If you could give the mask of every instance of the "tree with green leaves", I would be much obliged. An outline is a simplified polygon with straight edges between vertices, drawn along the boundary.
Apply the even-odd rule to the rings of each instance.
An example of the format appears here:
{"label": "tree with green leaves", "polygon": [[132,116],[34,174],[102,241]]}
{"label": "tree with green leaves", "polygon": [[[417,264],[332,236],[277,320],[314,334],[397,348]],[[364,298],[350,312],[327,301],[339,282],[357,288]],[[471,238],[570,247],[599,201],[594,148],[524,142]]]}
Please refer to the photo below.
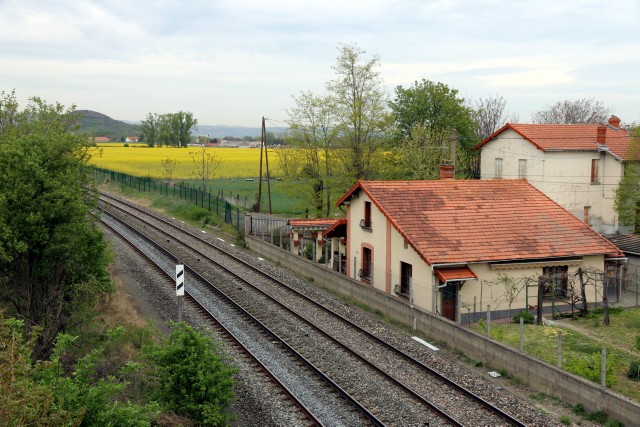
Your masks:
{"label": "tree with green leaves", "polygon": [[401,141],[411,136],[412,129],[417,125],[436,133],[448,133],[456,138],[457,144],[463,150],[455,150],[460,159],[456,159],[456,172],[464,176],[476,176],[476,169],[474,160],[475,156],[471,151],[472,147],[479,141],[476,135],[476,125],[473,115],[473,110],[465,105],[465,99],[458,96],[458,91],[450,88],[445,84],[439,82],[435,83],[424,78],[421,82],[415,81],[411,87],[405,88],[398,85],[395,90],[395,97],[390,103],[396,130],[396,141]]}
{"label": "tree with green leaves", "polygon": [[374,175],[373,164],[384,139],[387,111],[387,98],[382,86],[382,81],[378,69],[381,63],[377,55],[367,60],[363,57],[366,52],[354,44],[341,44],[339,48],[339,53],[336,64],[332,67],[337,77],[325,84],[330,94],[338,122],[338,127],[344,152],[342,157],[348,176],[353,179],[371,179]]}
{"label": "tree with green leaves", "polygon": [[393,149],[396,170],[394,178],[397,179],[420,180],[434,180],[439,178],[439,171],[440,165],[451,159],[451,133],[443,131],[431,129],[421,124],[415,124],[412,128],[410,134],[399,142]]}
{"label": "tree with green leaves", "polygon": [[618,214],[620,223],[631,228],[636,233],[640,233],[640,127],[636,127],[630,131],[631,144],[626,158],[631,159],[626,161],[624,167],[624,176],[620,181],[615,193],[615,201],[614,208]]}
{"label": "tree with green leaves", "polygon": [[32,350],[36,359],[46,358],[52,348],[58,333],[87,320],[98,294],[111,289],[106,268],[108,261],[105,240],[88,211],[96,200],[82,188],[89,185],[86,166],[89,156],[89,142],[86,136],[77,133],[78,118],[73,112],[75,108],[66,109],[60,104],[48,104],[38,98],[32,98],[23,112],[18,110],[14,95],[1,92],[0,115],[3,124],[0,139],[0,306],[9,314],[25,319],[29,330],[37,326],[43,328]]}
{"label": "tree with green leaves", "polygon": [[175,145],[179,147],[186,147],[190,142],[191,136],[191,132],[197,125],[197,119],[194,118],[192,112],[186,112],[180,111],[176,113],[170,114],[170,124],[175,141]]}
{"label": "tree with green leaves", "polygon": [[160,128],[159,118],[158,114],[152,113],[148,113],[147,117],[143,120],[142,120],[140,124],[143,137],[148,146],[153,147],[159,144],[159,138]]}
{"label": "tree with green leaves", "polygon": [[147,117],[141,122],[141,128],[144,138],[148,145],[152,147],[156,145],[163,146],[185,147],[190,143],[191,132],[197,124],[197,119],[194,118],[192,113],[180,111],[176,113],[157,114],[155,113],[148,113]]}
{"label": "tree with green leaves", "polygon": [[[338,142],[338,123],[331,97],[315,96],[309,91],[300,93],[294,100],[295,104],[288,112],[289,116],[289,144],[288,153],[280,159],[284,164],[284,168],[290,175],[303,183],[309,204],[315,212],[316,217],[329,217],[333,206],[331,198],[335,176]],[[294,158],[296,167],[293,166]]]}

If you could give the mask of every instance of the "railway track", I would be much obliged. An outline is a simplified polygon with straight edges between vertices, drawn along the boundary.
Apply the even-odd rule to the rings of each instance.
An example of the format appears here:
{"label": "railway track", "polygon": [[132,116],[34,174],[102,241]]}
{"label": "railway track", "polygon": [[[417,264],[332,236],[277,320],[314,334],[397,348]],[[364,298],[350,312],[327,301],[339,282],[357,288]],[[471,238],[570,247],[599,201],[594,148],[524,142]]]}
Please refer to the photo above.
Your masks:
{"label": "railway track", "polygon": [[[336,311],[323,305],[265,271],[263,262],[256,265],[224,251],[225,244],[217,244],[170,221],[105,194],[101,194],[101,200],[110,206],[109,210],[115,217],[119,216],[136,223],[143,234],[155,234],[155,241],[162,241],[163,246],[190,246],[180,256],[201,271],[203,265],[216,265],[218,279],[215,287],[226,288],[230,299],[238,299],[247,310],[260,315],[265,323],[272,322],[282,338],[320,365],[327,358],[325,365],[339,364],[344,371],[355,365],[365,378],[377,376],[381,379],[372,382],[375,386],[385,388],[387,399],[391,396],[402,401],[406,418],[399,414],[395,419],[388,409],[381,409],[374,399],[363,396],[363,392],[334,370],[332,376],[340,378],[351,392],[368,402],[387,424],[395,424],[425,422],[434,425],[536,425],[535,418],[527,424],[479,396],[367,330],[354,323]],[[307,345],[310,337],[321,344]],[[275,312],[285,310],[289,313],[285,316]],[[421,418],[418,414],[428,412],[429,416]],[[341,358],[346,359],[350,362],[338,364]],[[193,270],[192,277],[200,276]],[[329,365],[322,368],[332,371]],[[322,353],[321,358],[313,353]],[[327,353],[332,353],[334,357],[328,357]],[[383,396],[382,390],[376,390]]]}
{"label": "railway track", "polygon": [[[232,347],[253,366],[256,374],[267,378],[274,385],[274,391],[282,396],[288,403],[294,407],[301,425],[310,426],[334,425],[336,420],[341,419],[351,423],[355,422],[359,425],[381,426],[385,425],[299,353],[289,346],[278,335],[220,291],[189,267],[185,266],[186,272],[216,293],[217,298],[223,300],[228,310],[213,312],[203,300],[203,296],[185,290],[185,296],[190,306],[208,321],[209,326],[224,343],[228,347]],[[177,264],[177,258],[167,250],[155,245],[155,255],[142,248],[139,240],[144,237],[134,230],[128,227],[129,233],[109,221],[103,221],[104,226],[127,242],[129,246],[147,260],[149,264],[166,278],[166,286],[175,286],[173,275],[167,269],[168,265],[158,260],[158,253]],[[280,357],[278,369],[288,369],[288,377],[296,376],[314,384],[307,386],[307,392],[322,396],[325,400],[340,401],[331,408],[317,408],[323,403],[315,401],[313,405],[306,404],[284,380],[262,361],[268,351],[267,347],[275,348]],[[249,338],[240,331],[250,329],[258,330],[258,334],[254,334]],[[262,353],[261,357],[255,354],[256,347]],[[321,418],[315,415],[314,411],[322,413]],[[130,233],[138,233],[137,237],[132,237]],[[345,416],[345,412],[351,412],[351,416]],[[250,346],[246,343],[250,338]],[[318,380],[313,380],[314,375]]]}

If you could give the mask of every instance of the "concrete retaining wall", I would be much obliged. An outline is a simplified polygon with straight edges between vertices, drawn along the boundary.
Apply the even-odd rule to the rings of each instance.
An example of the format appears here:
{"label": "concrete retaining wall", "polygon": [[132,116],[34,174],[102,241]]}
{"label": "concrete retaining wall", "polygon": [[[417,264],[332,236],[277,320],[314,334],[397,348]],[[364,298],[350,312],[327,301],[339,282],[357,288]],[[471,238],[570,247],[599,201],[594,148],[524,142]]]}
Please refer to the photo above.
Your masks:
{"label": "concrete retaining wall", "polygon": [[419,331],[436,339],[444,341],[451,347],[462,352],[470,358],[482,361],[485,365],[497,369],[505,368],[512,375],[522,378],[534,389],[555,396],[564,401],[573,405],[581,402],[588,411],[603,410],[611,417],[617,419],[629,426],[640,426],[640,404],[582,378],[545,363],[458,325],[444,318],[416,308],[410,308],[406,302],[360,283],[336,272],[285,251],[258,239],[246,237],[248,246],[263,257],[279,263],[300,275],[311,278],[319,285],[351,298],[398,321],[411,325],[415,324]]}

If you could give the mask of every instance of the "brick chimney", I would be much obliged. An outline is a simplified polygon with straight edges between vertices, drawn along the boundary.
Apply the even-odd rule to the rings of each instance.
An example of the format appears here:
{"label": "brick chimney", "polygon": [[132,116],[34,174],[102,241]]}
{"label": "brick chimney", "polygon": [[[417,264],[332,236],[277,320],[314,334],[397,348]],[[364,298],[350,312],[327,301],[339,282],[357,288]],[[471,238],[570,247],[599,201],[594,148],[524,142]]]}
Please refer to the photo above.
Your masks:
{"label": "brick chimney", "polygon": [[614,115],[613,115],[609,118],[608,123],[609,125],[615,128],[619,128],[620,126],[620,122],[621,122],[620,118]]}
{"label": "brick chimney", "polygon": [[606,135],[607,127],[605,126],[598,126],[597,129],[597,138],[596,142],[602,145],[606,145]]}
{"label": "brick chimney", "polygon": [[450,164],[441,164],[440,167],[440,179],[455,179],[455,170],[454,165]]}

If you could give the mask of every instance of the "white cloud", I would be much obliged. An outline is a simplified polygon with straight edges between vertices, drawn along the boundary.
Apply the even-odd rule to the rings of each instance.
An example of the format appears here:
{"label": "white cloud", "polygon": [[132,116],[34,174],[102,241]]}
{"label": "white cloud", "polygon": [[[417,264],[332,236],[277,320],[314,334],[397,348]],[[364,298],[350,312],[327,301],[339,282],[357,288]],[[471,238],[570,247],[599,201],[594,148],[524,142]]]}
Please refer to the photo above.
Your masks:
{"label": "white cloud", "polygon": [[283,119],[293,95],[302,90],[324,91],[324,82],[330,80],[339,42],[357,42],[368,54],[381,56],[381,72],[387,87],[407,86],[422,78],[444,82],[465,97],[476,98],[498,93],[519,110],[521,118],[533,110],[565,98],[600,96],[621,111],[619,115],[640,119],[640,84],[634,74],[640,67],[639,1],[631,0],[557,2],[550,0],[515,2],[505,0],[461,1],[376,0],[368,1],[221,0],[185,2],[166,0],[151,3],[132,0],[43,2],[36,0],[0,0],[0,90],[16,89],[18,96],[40,95],[50,101],[75,102],[81,108],[92,108],[117,118],[136,120],[151,111],[192,110],[202,124],[252,124],[262,115]]}

